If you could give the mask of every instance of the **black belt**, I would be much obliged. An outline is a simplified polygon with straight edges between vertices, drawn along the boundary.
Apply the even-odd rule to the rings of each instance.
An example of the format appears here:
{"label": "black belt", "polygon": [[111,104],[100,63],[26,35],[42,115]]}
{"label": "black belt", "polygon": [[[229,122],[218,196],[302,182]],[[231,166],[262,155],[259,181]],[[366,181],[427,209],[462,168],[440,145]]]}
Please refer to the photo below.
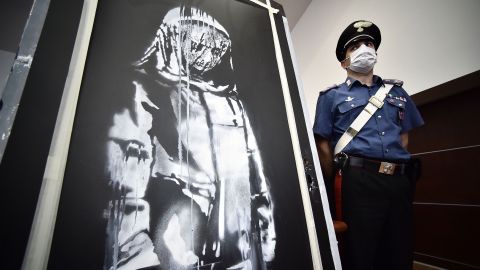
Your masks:
{"label": "black belt", "polygon": [[378,173],[390,175],[402,175],[407,174],[408,164],[396,163],[380,161],[362,158],[352,156],[348,156],[348,164],[353,167],[357,167],[362,168],[366,170]]}

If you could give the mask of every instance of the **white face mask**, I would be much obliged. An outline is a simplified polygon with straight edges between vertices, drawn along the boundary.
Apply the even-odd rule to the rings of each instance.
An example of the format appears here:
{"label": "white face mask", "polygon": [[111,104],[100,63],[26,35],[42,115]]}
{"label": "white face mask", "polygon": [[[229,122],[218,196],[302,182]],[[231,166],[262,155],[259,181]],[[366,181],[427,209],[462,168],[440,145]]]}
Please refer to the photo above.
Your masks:
{"label": "white face mask", "polygon": [[350,57],[350,65],[346,68],[359,73],[366,74],[372,70],[374,66],[377,61],[377,55],[375,49],[366,46],[366,45],[362,44],[358,49],[351,53]]}

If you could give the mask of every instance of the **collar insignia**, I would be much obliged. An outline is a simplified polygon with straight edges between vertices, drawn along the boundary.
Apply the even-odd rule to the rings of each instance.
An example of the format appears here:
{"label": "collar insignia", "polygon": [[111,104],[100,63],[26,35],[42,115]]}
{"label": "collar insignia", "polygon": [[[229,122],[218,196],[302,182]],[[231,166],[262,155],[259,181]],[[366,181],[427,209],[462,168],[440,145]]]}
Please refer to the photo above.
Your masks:
{"label": "collar insignia", "polygon": [[393,96],[393,95],[389,93],[388,96],[389,98],[393,100],[393,99],[401,101],[406,103],[407,101],[408,100],[404,97],[400,96]]}

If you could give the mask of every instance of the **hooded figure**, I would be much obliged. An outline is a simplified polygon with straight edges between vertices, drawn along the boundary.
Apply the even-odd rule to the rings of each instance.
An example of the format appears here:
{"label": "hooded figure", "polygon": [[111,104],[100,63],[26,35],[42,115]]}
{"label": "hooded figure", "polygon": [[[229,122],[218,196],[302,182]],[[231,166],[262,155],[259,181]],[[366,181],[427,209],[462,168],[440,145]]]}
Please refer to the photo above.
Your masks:
{"label": "hooded figure", "polygon": [[273,217],[273,208],[259,150],[248,118],[238,94],[234,80],[230,38],[225,28],[209,15],[199,9],[182,7],[170,10],[165,16],[153,41],[140,60],[134,63],[134,72],[132,84],[134,101],[122,111],[114,115],[107,145],[107,170],[110,183],[115,191],[109,206],[105,269],[135,269],[160,265],[161,269],[255,269],[262,269],[273,260],[276,241]]}

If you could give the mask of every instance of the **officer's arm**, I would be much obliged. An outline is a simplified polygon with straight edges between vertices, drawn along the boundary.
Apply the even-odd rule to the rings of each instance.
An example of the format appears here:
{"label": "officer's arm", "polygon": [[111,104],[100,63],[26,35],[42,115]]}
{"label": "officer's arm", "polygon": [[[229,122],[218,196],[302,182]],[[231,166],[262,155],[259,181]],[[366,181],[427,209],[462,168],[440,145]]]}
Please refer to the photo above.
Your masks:
{"label": "officer's arm", "polygon": [[330,181],[333,177],[333,154],[332,150],[330,146],[329,140],[315,134],[315,140],[318,154],[322,171],[323,176],[325,181]]}
{"label": "officer's arm", "polygon": [[402,146],[407,150],[409,140],[408,137],[408,133],[403,133],[401,134],[400,134]]}

